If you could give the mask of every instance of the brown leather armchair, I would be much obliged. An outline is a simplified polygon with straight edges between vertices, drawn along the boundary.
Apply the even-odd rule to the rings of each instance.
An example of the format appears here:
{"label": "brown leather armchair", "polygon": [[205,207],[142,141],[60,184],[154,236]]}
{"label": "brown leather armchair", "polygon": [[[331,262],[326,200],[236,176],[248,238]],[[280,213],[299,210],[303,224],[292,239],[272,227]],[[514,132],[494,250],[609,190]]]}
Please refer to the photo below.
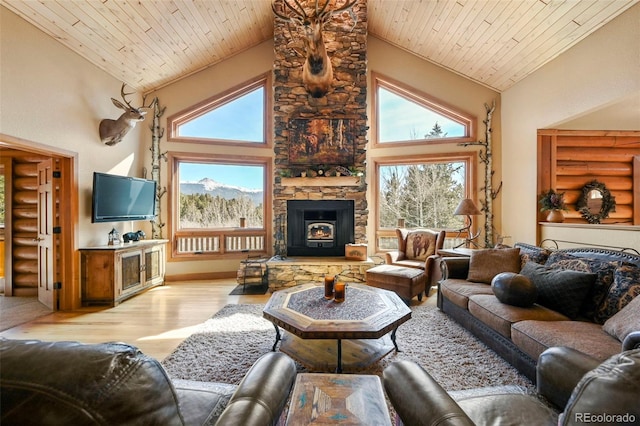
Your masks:
{"label": "brown leather armchair", "polygon": [[569,425],[590,423],[597,424],[636,424],[640,419],[640,356],[640,349],[626,350],[601,363],[583,353],[567,347],[552,347],[543,352],[538,361],[537,370],[537,395],[523,391],[517,392],[500,387],[478,389],[461,396],[464,392],[447,393],[421,366],[409,361],[399,361],[392,364],[383,371],[383,380],[387,394],[403,423],[409,425],[461,425],[506,424]]}
{"label": "brown leather armchair", "polygon": [[398,266],[418,268],[428,270],[434,256],[438,255],[438,251],[443,248],[446,232],[427,229],[414,229],[398,228],[396,231],[398,242],[398,250],[390,251],[385,254],[386,259],[386,263]]}
{"label": "brown leather armchair", "polygon": [[439,250],[443,248],[446,235],[444,230],[438,231],[424,228],[420,229],[415,229],[397,228],[396,233],[398,241],[398,250],[386,252],[385,257],[386,264],[398,266],[423,269],[427,275],[426,290],[427,295],[430,287],[436,285],[437,279],[440,275],[437,259]]}

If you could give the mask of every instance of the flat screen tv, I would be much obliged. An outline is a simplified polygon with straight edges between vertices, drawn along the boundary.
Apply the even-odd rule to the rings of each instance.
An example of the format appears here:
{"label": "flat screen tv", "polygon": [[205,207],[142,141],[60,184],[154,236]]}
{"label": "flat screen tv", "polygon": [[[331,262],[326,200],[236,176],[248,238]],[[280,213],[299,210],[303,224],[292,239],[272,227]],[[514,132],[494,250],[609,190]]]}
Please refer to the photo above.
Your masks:
{"label": "flat screen tv", "polygon": [[156,181],[94,172],[93,179],[92,208],[92,222],[108,222],[121,221],[150,220],[155,217]]}

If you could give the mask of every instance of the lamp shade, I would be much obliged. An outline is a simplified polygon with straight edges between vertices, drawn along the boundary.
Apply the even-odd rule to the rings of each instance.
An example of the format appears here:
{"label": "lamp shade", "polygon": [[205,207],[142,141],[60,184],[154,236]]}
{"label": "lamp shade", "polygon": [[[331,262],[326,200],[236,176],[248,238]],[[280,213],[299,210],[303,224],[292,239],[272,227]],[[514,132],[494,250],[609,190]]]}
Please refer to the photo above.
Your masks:
{"label": "lamp shade", "polygon": [[453,214],[456,215],[480,215],[481,211],[479,210],[471,199],[466,198],[461,200]]}

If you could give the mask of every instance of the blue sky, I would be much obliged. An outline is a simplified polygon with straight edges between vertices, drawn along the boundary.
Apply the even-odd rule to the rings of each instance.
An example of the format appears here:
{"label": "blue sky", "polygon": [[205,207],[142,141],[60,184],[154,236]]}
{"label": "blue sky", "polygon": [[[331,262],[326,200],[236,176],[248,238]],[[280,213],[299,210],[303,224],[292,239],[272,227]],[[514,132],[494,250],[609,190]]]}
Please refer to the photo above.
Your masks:
{"label": "blue sky", "polygon": [[464,126],[438,114],[416,103],[407,100],[407,99],[382,88],[379,88],[378,93],[380,121],[379,128],[380,142],[399,141],[404,141],[414,139],[420,139],[430,132],[436,122],[441,126],[442,130],[448,137],[464,136]]}
{"label": "blue sky", "polygon": [[263,189],[264,172],[262,166],[240,166],[212,164],[207,165],[191,163],[181,163],[180,168],[180,182],[196,182],[206,177],[227,185],[241,187],[249,189]]}

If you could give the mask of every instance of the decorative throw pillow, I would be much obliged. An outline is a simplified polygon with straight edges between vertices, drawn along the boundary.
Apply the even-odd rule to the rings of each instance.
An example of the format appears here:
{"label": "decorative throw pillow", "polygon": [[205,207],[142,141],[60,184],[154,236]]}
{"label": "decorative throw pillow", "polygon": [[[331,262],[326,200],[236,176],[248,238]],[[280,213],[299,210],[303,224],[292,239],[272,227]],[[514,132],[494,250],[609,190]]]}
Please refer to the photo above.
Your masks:
{"label": "decorative throw pillow", "polygon": [[545,264],[547,267],[586,272],[593,273],[597,275],[594,285],[588,297],[584,300],[584,304],[581,308],[581,314],[586,318],[602,325],[607,319],[599,310],[608,291],[613,282],[614,271],[621,264],[615,261],[611,262],[602,260],[573,256],[567,253],[557,252],[553,252]]}
{"label": "decorative throw pillow", "polygon": [[437,235],[431,232],[417,231],[412,231],[407,234],[406,251],[405,252],[407,259],[416,260],[425,260],[429,256],[435,254],[435,242]]}
{"label": "decorative throw pillow", "polygon": [[511,305],[521,307],[530,307],[535,303],[537,296],[537,290],[535,286],[529,278],[523,275],[510,272],[505,272],[496,275],[491,282],[492,289],[496,297],[500,302]]}
{"label": "decorative throw pillow", "polygon": [[583,301],[588,296],[596,278],[595,274],[576,271],[547,268],[534,262],[527,262],[522,269],[521,274],[527,276],[534,284],[538,292],[537,303],[551,309],[563,314],[572,319],[578,318]]}
{"label": "decorative throw pillow", "polygon": [[490,284],[493,278],[498,274],[504,272],[511,272],[518,273],[521,267],[520,258],[520,248],[510,248],[508,249],[489,249],[475,250],[471,251],[467,280],[475,282]]}
{"label": "decorative throw pillow", "polygon": [[622,309],[606,321],[603,326],[603,330],[614,337],[618,338],[622,343],[629,333],[640,330],[640,297],[635,297]]}
{"label": "decorative throw pillow", "polygon": [[522,267],[527,263],[525,262],[531,261],[540,264],[545,264],[549,257],[552,252],[548,249],[540,247],[522,243],[517,243],[513,246],[520,248],[520,253],[522,261]]}
{"label": "decorative throw pillow", "polygon": [[608,319],[614,315],[623,308],[633,299],[640,294],[640,267],[633,265],[624,265],[615,269],[613,282],[604,298],[598,310],[598,314],[603,318]]}

